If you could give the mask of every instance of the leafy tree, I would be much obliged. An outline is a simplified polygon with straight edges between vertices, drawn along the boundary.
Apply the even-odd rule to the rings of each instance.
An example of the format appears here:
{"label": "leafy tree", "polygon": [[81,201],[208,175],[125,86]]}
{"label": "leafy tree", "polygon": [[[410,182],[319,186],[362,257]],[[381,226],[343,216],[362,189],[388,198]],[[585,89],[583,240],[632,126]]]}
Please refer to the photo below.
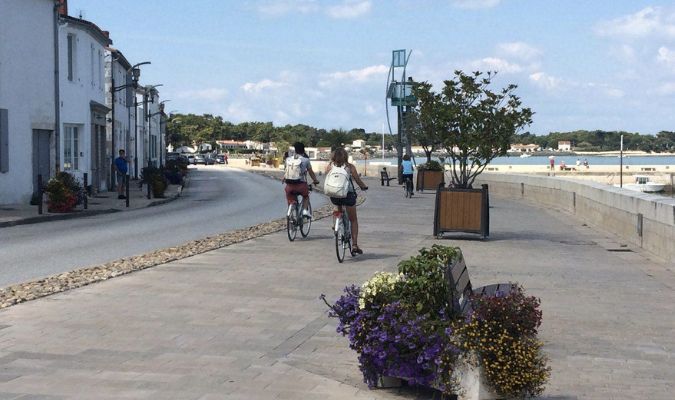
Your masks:
{"label": "leafy tree", "polygon": [[440,147],[442,143],[442,138],[440,134],[443,122],[442,115],[441,99],[440,95],[433,92],[431,84],[424,82],[416,85],[413,92],[418,101],[416,105],[408,115],[405,120],[405,128],[413,142],[423,147],[427,158],[427,164],[431,161],[432,153]]}
{"label": "leafy tree", "polygon": [[491,90],[490,85],[495,74],[491,72],[466,74],[461,71],[455,71],[454,79],[446,80],[433,110],[438,110],[440,123],[439,133],[452,161],[452,183],[459,188],[471,188],[474,181],[492,159],[505,154],[510,147],[510,141],[513,135],[531,123],[533,112],[528,108],[522,107],[522,101],[513,93],[518,86],[511,84],[497,92]]}

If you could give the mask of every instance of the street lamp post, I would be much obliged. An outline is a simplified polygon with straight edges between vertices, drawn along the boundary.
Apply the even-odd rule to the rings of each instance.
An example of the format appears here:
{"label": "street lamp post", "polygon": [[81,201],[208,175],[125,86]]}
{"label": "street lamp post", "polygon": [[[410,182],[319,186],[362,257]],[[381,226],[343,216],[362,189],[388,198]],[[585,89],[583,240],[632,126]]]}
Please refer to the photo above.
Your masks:
{"label": "street lamp post", "polygon": [[[138,85],[138,80],[140,77],[140,65],[150,64],[150,62],[144,62],[136,64],[127,70],[127,74],[132,72],[132,83],[118,86],[115,86],[115,79],[114,62],[118,59],[114,56],[111,60],[111,132],[112,159],[114,160],[115,156],[115,143],[116,139],[115,126],[115,93],[121,90],[131,87],[135,89]],[[111,164],[111,168],[110,191],[115,188],[115,178],[114,161]]]}
{"label": "street lamp post", "polygon": [[147,133],[148,138],[147,161],[147,165],[150,166],[150,151],[151,125],[152,121],[151,118],[156,114],[151,114],[148,109],[148,94],[150,94],[150,98],[149,102],[154,103],[154,96],[152,96],[153,91],[158,87],[163,86],[163,84],[158,84],[154,85],[149,85],[145,86],[144,103],[144,117],[148,124],[148,135]]}

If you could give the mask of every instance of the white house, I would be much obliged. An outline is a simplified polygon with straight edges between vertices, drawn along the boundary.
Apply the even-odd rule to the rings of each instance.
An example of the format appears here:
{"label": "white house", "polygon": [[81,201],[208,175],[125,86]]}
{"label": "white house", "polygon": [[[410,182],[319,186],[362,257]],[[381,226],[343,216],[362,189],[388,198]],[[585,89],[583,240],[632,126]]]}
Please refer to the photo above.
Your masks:
{"label": "white house", "polygon": [[58,133],[56,121],[56,91],[55,73],[56,63],[55,50],[57,41],[54,32],[58,15],[53,0],[3,0],[0,8],[2,15],[0,26],[0,204],[27,203],[37,188],[37,175],[41,173],[45,182],[56,170],[56,150]]}
{"label": "white house", "polygon": [[571,141],[558,141],[558,150],[561,151],[571,151],[572,149]]}
{"label": "white house", "polygon": [[60,158],[59,169],[72,174],[82,181],[86,172],[88,183],[96,190],[106,190],[106,179],[109,175],[109,164],[106,152],[106,115],[109,109],[106,105],[106,96],[104,80],[104,63],[105,47],[111,43],[107,33],[91,22],[62,14],[59,18],[59,47],[60,129],[61,134],[59,146]]}

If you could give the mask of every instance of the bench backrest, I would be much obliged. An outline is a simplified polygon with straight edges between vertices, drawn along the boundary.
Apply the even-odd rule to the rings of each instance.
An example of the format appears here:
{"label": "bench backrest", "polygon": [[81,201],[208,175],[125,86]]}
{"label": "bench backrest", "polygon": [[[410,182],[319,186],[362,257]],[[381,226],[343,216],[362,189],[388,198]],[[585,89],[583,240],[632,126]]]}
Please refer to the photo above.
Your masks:
{"label": "bench backrest", "polygon": [[466,312],[469,304],[468,298],[472,293],[472,287],[469,276],[469,273],[463,257],[460,252],[460,257],[458,261],[452,265],[450,267],[447,273],[447,277],[450,294],[450,302],[455,312]]}

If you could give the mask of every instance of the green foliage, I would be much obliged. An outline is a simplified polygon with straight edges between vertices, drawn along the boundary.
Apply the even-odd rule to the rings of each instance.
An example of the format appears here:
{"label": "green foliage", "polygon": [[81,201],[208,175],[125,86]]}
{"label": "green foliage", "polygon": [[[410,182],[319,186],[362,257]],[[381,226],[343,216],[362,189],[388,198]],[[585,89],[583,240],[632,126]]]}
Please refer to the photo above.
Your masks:
{"label": "green foliage", "polygon": [[448,291],[448,284],[444,274],[448,265],[458,258],[461,254],[459,248],[436,245],[432,245],[431,249],[423,248],[419,251],[419,255],[399,263],[398,272],[404,276],[403,283],[398,286],[398,299],[421,315],[431,314],[434,318],[440,317],[439,313],[445,313],[449,316]]}
{"label": "green foliage", "polygon": [[421,164],[418,166],[418,170],[437,171],[443,171],[443,167],[438,161],[432,160],[428,160],[426,164]]}
{"label": "green foliage", "polygon": [[453,79],[445,81],[440,93],[433,93],[429,84],[423,83],[417,86],[415,93],[420,100],[414,112],[421,125],[427,124],[429,133],[436,132],[437,138],[449,155],[452,161],[451,179],[455,187],[470,188],[475,179],[493,158],[507,154],[513,135],[531,123],[532,111],[522,106],[521,100],[514,93],[517,86],[512,84],[498,91],[492,91],[490,87],[495,74],[491,72],[484,74],[478,71],[468,75],[461,71],[456,71]]}
{"label": "green foliage", "polygon": [[168,185],[167,178],[165,177],[163,169],[152,166],[142,168],[141,179],[142,182],[148,184],[151,188],[153,192],[153,196],[159,198],[164,197],[164,192]]}
{"label": "green foliage", "polygon": [[526,133],[514,135],[511,140],[512,143],[522,143],[526,144],[531,143],[539,145],[544,149],[550,148],[557,149],[558,141],[570,141],[575,149],[586,151],[616,151],[620,150],[620,136],[624,135],[624,150],[637,150],[649,152],[671,152],[675,151],[675,132],[666,131],[662,131],[654,135],[642,135],[638,133],[634,133],[622,131],[610,131],[596,130],[592,131],[582,130],[567,132],[552,132],[546,135],[534,135],[530,133]]}
{"label": "green foliage", "polygon": [[408,115],[404,121],[405,126],[404,128],[409,135],[412,142],[422,146],[425,152],[427,159],[427,163],[431,162],[431,156],[434,151],[440,148],[443,142],[441,133],[443,126],[441,100],[440,95],[431,91],[431,83],[423,82],[416,85],[412,92],[418,101],[416,105]]}

